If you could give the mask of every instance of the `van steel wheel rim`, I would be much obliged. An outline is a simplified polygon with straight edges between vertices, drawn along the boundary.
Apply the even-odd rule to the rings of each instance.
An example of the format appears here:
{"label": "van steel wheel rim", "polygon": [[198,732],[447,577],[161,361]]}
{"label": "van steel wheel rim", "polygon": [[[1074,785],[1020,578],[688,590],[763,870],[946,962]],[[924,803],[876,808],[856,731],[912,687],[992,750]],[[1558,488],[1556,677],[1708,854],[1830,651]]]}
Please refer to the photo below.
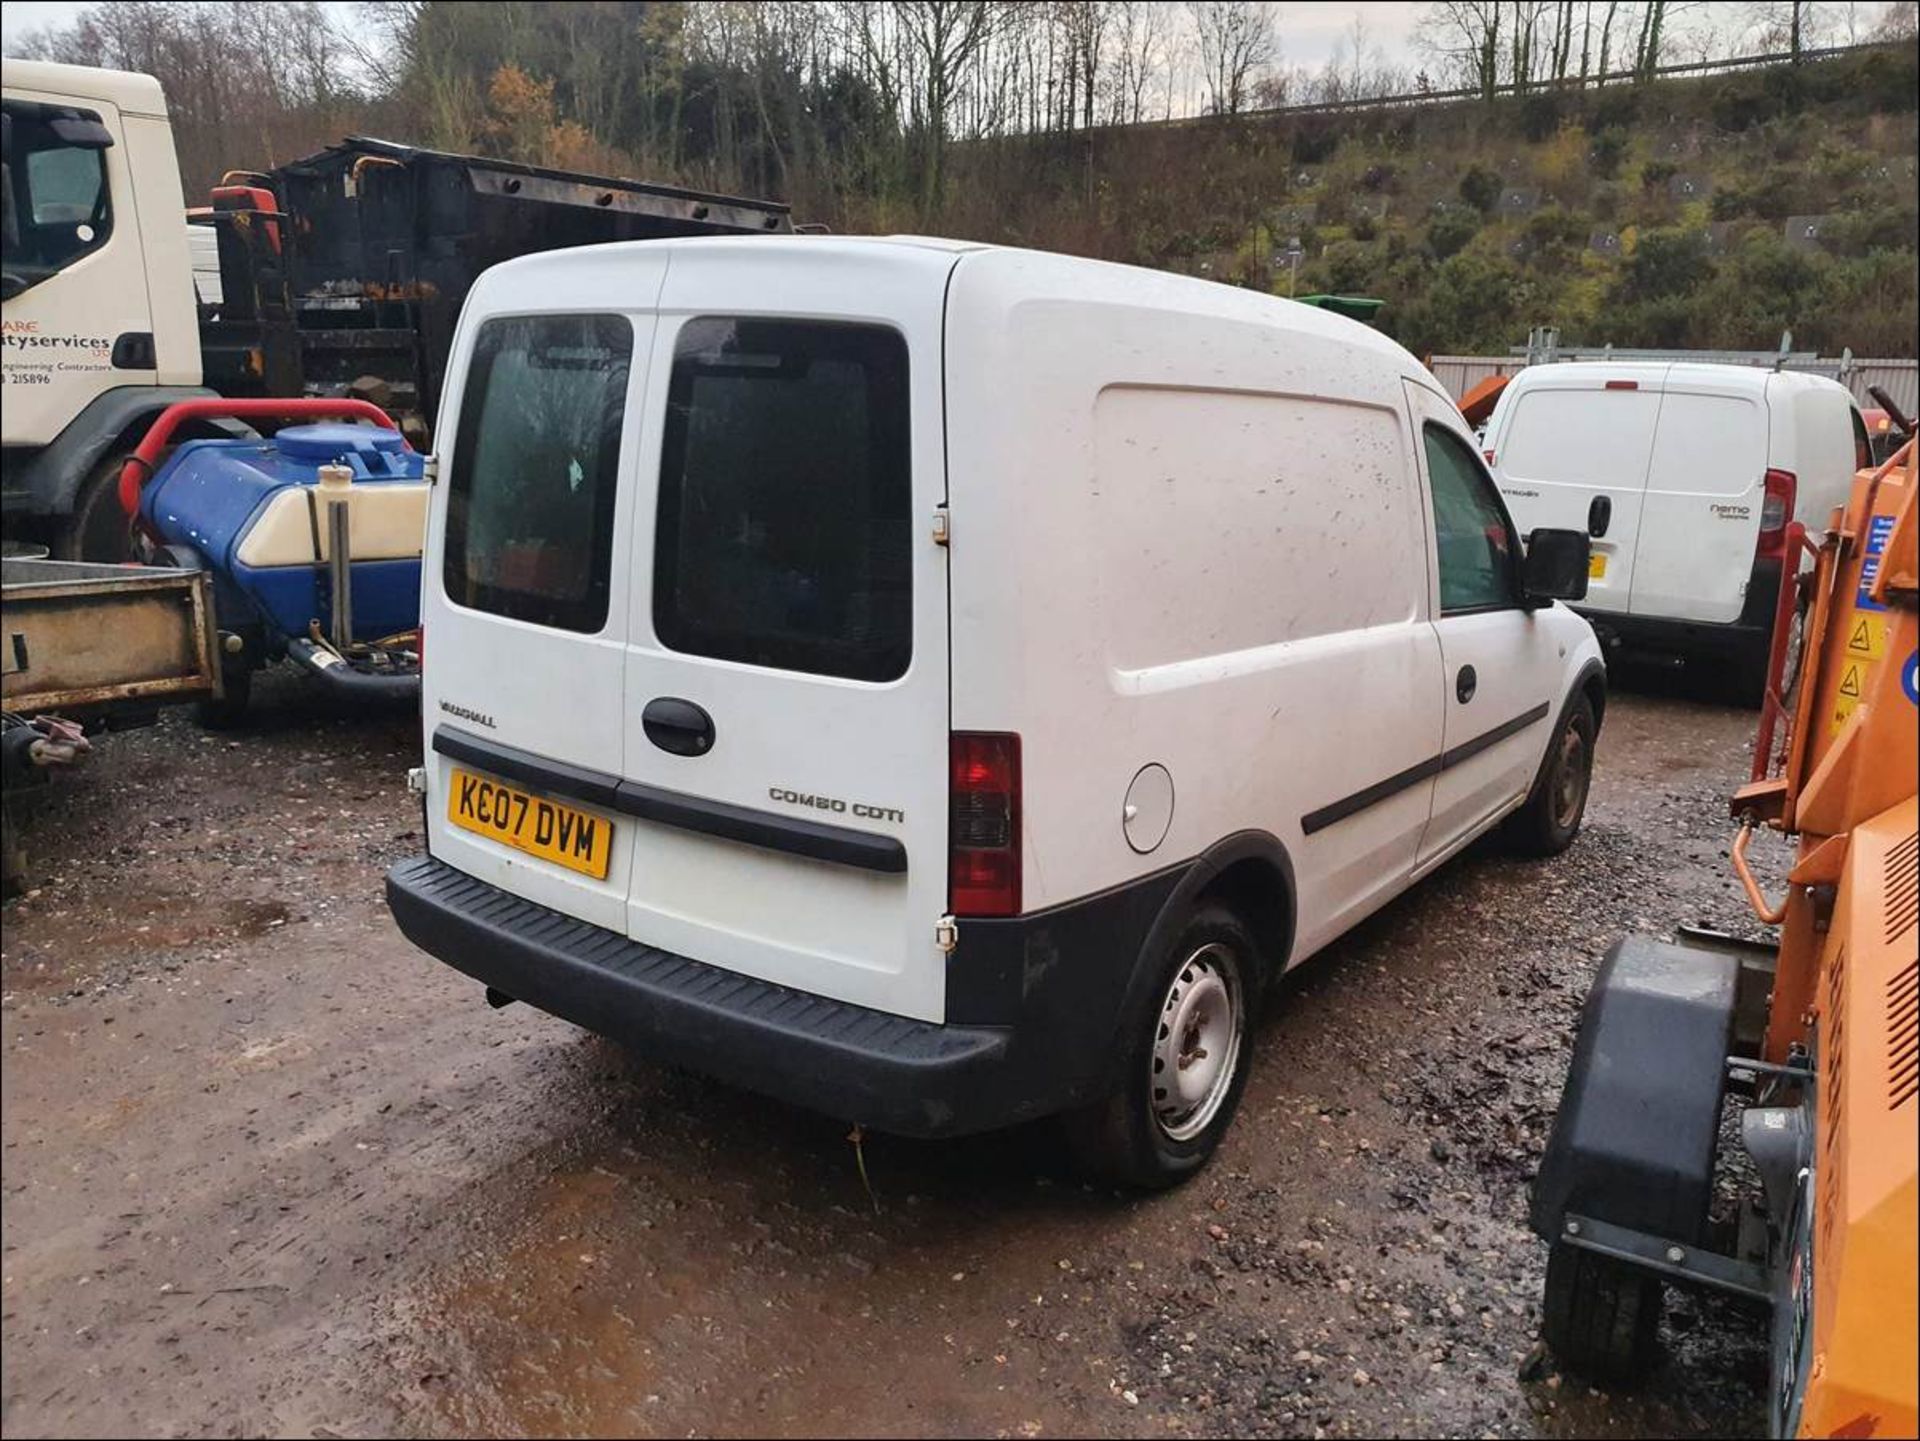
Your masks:
{"label": "van steel wheel rim", "polygon": [[1231,1088],[1238,1063],[1244,1019],[1237,974],[1225,945],[1213,942],[1196,950],[1175,975],[1164,998],[1150,1061],[1150,1084],[1155,1121],[1166,1136],[1177,1142],[1200,1135],[1215,1117]]}
{"label": "van steel wheel rim", "polygon": [[1585,745],[1577,729],[1568,725],[1561,740],[1555,778],[1555,823],[1563,829],[1571,827],[1580,812],[1586,791],[1587,775],[1584,759]]}

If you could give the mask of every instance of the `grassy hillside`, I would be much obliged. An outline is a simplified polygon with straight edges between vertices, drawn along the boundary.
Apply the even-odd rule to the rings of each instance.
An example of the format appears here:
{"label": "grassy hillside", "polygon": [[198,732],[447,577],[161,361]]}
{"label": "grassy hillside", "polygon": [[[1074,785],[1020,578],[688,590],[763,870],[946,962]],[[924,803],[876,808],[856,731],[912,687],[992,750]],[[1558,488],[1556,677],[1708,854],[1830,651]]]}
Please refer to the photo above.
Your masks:
{"label": "grassy hillside", "polygon": [[[1916,53],[1908,46],[1784,69],[1568,95],[1314,119],[1222,121],[976,145],[958,155],[938,228],[949,233],[1099,255],[1287,293],[1287,267],[1274,259],[1295,235],[1303,242],[1298,291],[1333,290],[1385,297],[1381,324],[1418,353],[1503,351],[1536,324],[1558,325],[1564,343],[1771,349],[1789,327],[1799,348],[1913,356],[1917,331]],[[915,221],[877,204],[841,217],[850,228],[909,228]]]}

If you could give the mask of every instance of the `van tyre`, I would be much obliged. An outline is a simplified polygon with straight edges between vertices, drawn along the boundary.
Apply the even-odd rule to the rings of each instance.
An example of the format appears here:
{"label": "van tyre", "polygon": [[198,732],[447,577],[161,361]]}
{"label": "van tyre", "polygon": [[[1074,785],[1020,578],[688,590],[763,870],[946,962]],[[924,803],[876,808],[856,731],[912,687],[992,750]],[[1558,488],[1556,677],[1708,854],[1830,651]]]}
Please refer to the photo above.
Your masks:
{"label": "van tyre", "polygon": [[1566,1368],[1596,1382],[1630,1383],[1645,1376],[1657,1359],[1659,1326],[1664,1297],[1660,1279],[1618,1260],[1559,1241],[1550,1248],[1544,1294],[1543,1338],[1550,1351]]}
{"label": "van tyre", "polygon": [[1567,707],[1528,798],[1505,825],[1505,836],[1515,851],[1525,855],[1545,858],[1565,851],[1579,832],[1590,789],[1597,726],[1592,705],[1585,695],[1577,695]]}
{"label": "van tyre", "polygon": [[1104,1101],[1064,1117],[1068,1142],[1082,1169],[1100,1180],[1143,1189],[1163,1189],[1182,1182],[1203,1167],[1229,1125],[1244,1090],[1251,1050],[1252,1007],[1261,992],[1258,950],[1249,931],[1232,910],[1216,902],[1202,902],[1154,962],[1151,978],[1123,1017],[1119,1033],[1125,1044],[1119,1088]]}

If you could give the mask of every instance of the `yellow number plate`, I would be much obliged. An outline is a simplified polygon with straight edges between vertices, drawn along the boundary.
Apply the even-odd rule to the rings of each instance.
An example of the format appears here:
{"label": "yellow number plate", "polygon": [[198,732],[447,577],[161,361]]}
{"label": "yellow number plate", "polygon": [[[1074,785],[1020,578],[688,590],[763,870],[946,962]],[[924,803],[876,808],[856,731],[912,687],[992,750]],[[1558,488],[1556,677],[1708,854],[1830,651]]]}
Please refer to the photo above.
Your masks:
{"label": "yellow number plate", "polygon": [[448,816],[451,824],[571,870],[603,880],[608,872],[613,828],[611,822],[566,805],[529,794],[517,788],[455,767],[451,772]]}
{"label": "yellow number plate", "polygon": [[1591,554],[1589,565],[1589,579],[1604,579],[1607,565],[1607,557],[1603,554]]}

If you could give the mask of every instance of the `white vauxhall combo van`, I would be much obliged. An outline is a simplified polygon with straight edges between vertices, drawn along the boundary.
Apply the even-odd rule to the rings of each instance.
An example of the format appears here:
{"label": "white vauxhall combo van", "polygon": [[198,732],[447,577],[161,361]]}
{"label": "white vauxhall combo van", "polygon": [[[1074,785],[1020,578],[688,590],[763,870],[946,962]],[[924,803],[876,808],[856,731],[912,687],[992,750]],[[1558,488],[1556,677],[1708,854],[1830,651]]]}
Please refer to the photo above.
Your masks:
{"label": "white vauxhall combo van", "polygon": [[940,1137],[1059,1113],[1088,1165],[1123,1182],[1164,1186],[1201,1166],[1230,1119],[1246,1077],[1260,990],[1496,825],[1536,854],[1564,849],[1579,828],[1606,694],[1591,628],[1557,601],[1585,593],[1585,532],[1537,530],[1525,551],[1456,407],[1408,353],[1363,324],[1216,284],[1096,262],[934,240],[796,238],[625,243],[532,256],[487,271],[466,300],[450,365],[423,578],[426,854],[392,869],[389,904],[409,939],[488,987],[673,1062],[887,1131]]}
{"label": "white vauxhall combo van", "polygon": [[1816,534],[1848,496],[1855,469],[1870,462],[1867,430],[1848,389],[1827,377],[1727,364],[1597,362],[1531,366],[1506,385],[1488,422],[1484,444],[1498,484],[1520,526],[1588,527],[1593,540],[1591,587],[1581,606],[1607,641],[1625,649],[1728,664],[1742,693],[1756,699],[1765,679],[1790,522],[1798,520]]}

